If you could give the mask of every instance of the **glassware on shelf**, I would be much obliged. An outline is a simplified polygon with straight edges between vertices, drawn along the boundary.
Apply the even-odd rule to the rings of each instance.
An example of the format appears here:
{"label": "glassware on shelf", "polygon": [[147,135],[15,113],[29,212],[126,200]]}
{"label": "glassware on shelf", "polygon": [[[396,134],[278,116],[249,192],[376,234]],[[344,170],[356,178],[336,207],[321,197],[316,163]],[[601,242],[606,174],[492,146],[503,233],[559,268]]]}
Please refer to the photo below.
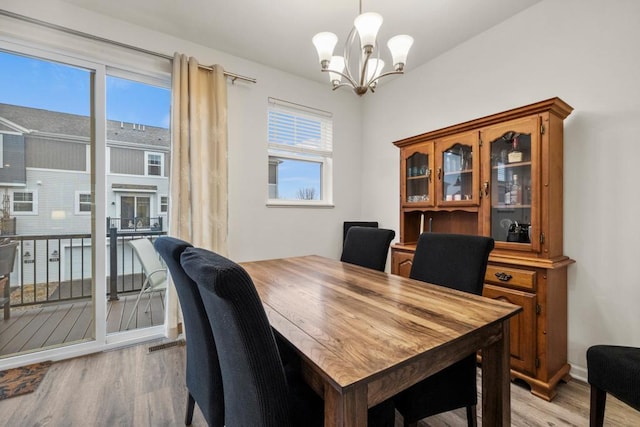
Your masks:
{"label": "glassware on shelf", "polygon": [[409,195],[407,198],[407,202],[414,203],[412,202],[417,202],[428,201],[429,199],[428,195],[424,194],[419,194],[421,195]]}
{"label": "glassware on shelf", "polygon": [[510,204],[521,205],[522,203],[522,188],[520,183],[518,179],[518,174],[513,174],[510,192]]}
{"label": "glassware on shelf", "polygon": [[522,162],[523,160],[523,154],[520,150],[518,146],[518,135],[514,134],[512,138],[512,148],[510,152],[508,154],[508,162],[511,163]]}
{"label": "glassware on shelf", "polygon": [[511,187],[507,181],[505,184],[504,203],[506,205],[511,205]]}

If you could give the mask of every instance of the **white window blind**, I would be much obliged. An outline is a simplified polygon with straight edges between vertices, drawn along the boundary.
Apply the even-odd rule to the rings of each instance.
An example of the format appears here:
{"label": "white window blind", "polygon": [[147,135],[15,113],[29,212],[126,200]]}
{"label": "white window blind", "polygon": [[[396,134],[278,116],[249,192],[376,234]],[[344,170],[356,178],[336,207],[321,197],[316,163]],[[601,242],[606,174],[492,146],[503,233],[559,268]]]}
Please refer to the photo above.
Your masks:
{"label": "white window blind", "polygon": [[333,126],[331,113],[272,98],[269,98],[268,137],[268,142],[271,149],[312,155],[331,156],[332,152]]}

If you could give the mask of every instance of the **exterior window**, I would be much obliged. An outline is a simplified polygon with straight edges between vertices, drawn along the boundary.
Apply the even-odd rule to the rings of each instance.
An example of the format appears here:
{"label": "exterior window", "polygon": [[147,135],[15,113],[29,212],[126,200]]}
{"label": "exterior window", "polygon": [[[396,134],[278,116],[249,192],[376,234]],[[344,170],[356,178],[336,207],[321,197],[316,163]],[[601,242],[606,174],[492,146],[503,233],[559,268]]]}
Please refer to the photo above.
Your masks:
{"label": "exterior window", "polygon": [[12,198],[11,213],[19,215],[22,214],[30,214],[37,215],[38,211],[37,210],[37,193],[33,191],[26,191],[22,192],[18,191],[12,191]]}
{"label": "exterior window", "polygon": [[332,114],[319,110],[269,98],[268,121],[268,205],[332,205]]}
{"label": "exterior window", "polygon": [[90,192],[76,192],[76,204],[75,202],[76,210],[75,214],[84,214],[88,215],[91,214],[92,204],[92,200]]}
{"label": "exterior window", "polygon": [[146,168],[146,174],[149,176],[164,176],[164,157],[162,153],[157,153],[145,152]]}
{"label": "exterior window", "polygon": [[121,196],[120,203],[121,209],[120,207],[121,228],[130,228],[141,229],[150,228],[151,224],[150,207],[151,205],[149,196]]}
{"label": "exterior window", "polygon": [[160,201],[159,212],[166,215],[168,211],[168,196],[160,196]]}

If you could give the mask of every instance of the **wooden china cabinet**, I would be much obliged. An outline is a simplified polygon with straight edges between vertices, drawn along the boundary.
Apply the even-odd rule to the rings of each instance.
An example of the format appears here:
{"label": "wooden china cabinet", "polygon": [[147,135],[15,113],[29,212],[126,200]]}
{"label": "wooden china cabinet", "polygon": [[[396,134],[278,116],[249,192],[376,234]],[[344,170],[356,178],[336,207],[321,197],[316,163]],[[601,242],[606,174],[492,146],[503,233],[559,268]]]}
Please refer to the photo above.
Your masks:
{"label": "wooden china cabinet", "polygon": [[511,320],[511,376],[528,382],[534,395],[550,400],[554,397],[557,382],[569,379],[570,366],[567,362],[567,266],[575,262],[563,254],[563,122],[573,108],[558,98],[554,98],[394,142],[400,149],[400,225],[399,242],[392,246],[392,273],[409,276],[417,240],[420,232],[441,232],[484,235],[494,237],[495,243],[485,277],[484,296],[523,306],[523,311]]}

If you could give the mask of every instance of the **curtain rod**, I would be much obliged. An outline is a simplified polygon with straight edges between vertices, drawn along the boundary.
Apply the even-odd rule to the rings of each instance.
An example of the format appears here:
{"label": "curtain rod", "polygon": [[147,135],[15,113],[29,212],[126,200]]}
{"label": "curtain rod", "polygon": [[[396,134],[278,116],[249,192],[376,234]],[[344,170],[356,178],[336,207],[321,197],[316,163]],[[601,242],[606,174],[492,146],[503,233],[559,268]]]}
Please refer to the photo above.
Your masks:
{"label": "curtain rod", "polygon": [[[88,39],[113,45],[142,53],[172,61],[174,56],[168,55],[120,42],[83,32],[66,27],[33,18],[2,9],[0,9],[0,14],[9,17],[31,23],[51,29],[82,37]],[[256,79],[225,71],[224,75],[233,81],[240,80],[252,83],[256,83]],[[199,65],[202,69],[212,70],[212,66]]]}

